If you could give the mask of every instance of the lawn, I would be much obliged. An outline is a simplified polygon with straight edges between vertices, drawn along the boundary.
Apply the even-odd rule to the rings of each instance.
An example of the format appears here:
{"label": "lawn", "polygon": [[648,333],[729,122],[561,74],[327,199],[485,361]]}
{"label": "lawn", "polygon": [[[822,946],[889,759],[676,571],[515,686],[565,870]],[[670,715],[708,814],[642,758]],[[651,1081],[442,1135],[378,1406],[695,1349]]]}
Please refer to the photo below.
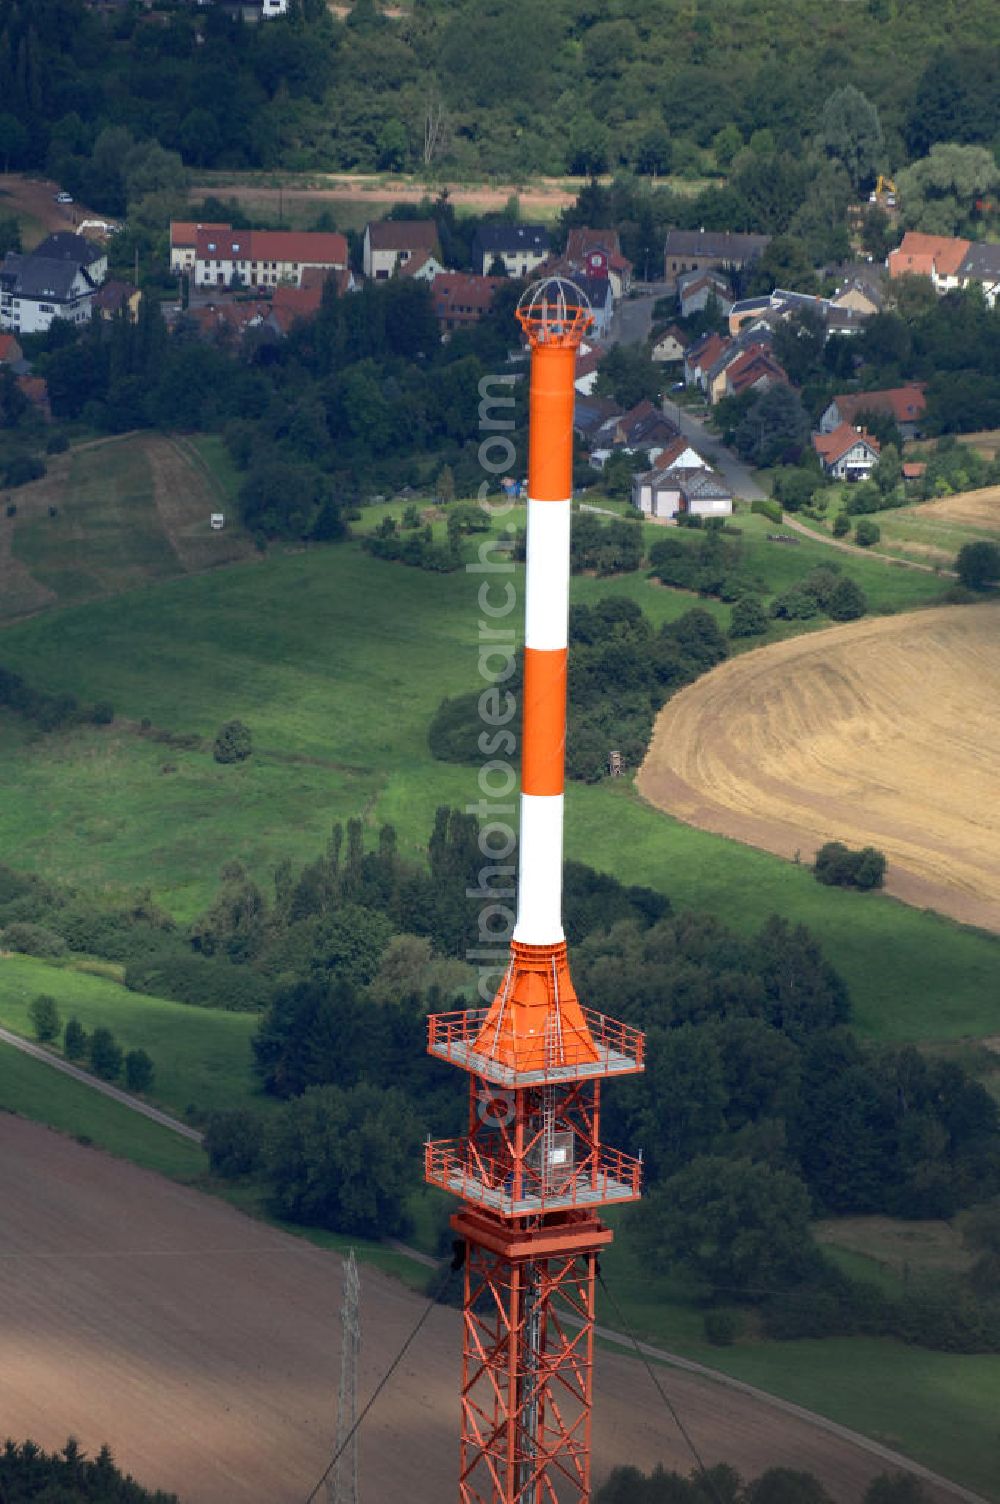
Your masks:
{"label": "lawn", "polygon": [[138,1114],[6,1044],[0,1043],[0,1111],[9,1111],[64,1132],[147,1168],[183,1182],[197,1182],[208,1172],[205,1153],[192,1142]]}
{"label": "lawn", "polygon": [[[148,1098],[182,1119],[190,1105],[202,1112],[244,1106],[254,1094],[250,1071],[251,1043],[258,1021],[253,1015],[203,1009],[132,992],[113,980],[19,955],[0,955],[0,1025],[31,1039],[35,1037],[28,1010],[33,999],[42,992],[56,999],[62,1022],[75,1015],[90,1034],[97,1026],[111,1029],[124,1050],[144,1048],[154,1061],[155,1079]],[[261,1097],[258,1105],[269,1106],[271,1099]],[[67,1079],[50,1071],[53,1080]]]}

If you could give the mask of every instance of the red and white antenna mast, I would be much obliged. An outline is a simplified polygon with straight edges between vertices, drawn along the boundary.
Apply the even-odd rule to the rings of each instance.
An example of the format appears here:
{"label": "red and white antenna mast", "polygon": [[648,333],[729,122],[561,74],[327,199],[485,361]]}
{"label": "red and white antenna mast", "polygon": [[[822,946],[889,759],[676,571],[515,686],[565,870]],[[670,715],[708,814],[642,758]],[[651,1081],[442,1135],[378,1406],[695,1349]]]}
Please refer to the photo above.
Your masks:
{"label": "red and white antenna mast", "polygon": [[551,277],[528,288],[516,313],[531,346],[531,366],[520,853],[517,914],[508,968],[491,1008],[437,1015],[429,1019],[429,1052],[470,1074],[467,1136],[426,1145],[425,1179],[460,1196],[463,1206],[450,1220],[466,1249],[459,1498],[462,1504],[589,1504],[594,1309],[597,1254],[613,1237],[596,1213],[601,1206],[637,1200],[640,1194],[641,1161],[600,1142],[600,1084],[604,1078],[643,1070],[643,1034],[581,1005],[572,985],[561,916],[563,810],[575,353],[593,317],[586,297],[574,283]]}

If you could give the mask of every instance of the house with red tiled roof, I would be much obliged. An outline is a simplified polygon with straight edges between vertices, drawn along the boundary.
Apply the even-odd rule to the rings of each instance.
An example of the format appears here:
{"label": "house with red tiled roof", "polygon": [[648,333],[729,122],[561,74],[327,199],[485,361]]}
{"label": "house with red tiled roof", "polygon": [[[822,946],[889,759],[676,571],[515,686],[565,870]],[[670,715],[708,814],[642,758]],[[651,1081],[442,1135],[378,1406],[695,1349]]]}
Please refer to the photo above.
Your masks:
{"label": "house with red tiled roof", "polygon": [[854,481],[868,479],[878,461],[880,447],[878,441],[863,429],[858,429],[845,422],[832,432],[814,434],[812,440],[813,447],[819,458],[824,472],[833,478]]}
{"label": "house with red tiled roof", "polygon": [[844,423],[855,424],[859,415],[868,412],[882,414],[895,420],[902,439],[907,440],[919,437],[926,406],[923,383],[915,383],[901,388],[843,394],[834,397],[821,416],[819,426],[821,433],[831,433]]}
{"label": "house with red tiled roof", "polygon": [[574,383],[575,390],[583,395],[591,395],[595,384],[599,366],[605,355],[605,350],[601,345],[585,342],[581,343],[577,356]]}
{"label": "house with red tiled roof", "polygon": [[902,479],[906,482],[914,482],[923,478],[926,471],[926,462],[920,461],[904,461],[901,467]]}
{"label": "house with red tiled roof", "polygon": [[275,287],[280,283],[300,284],[303,273],[308,267],[329,270],[347,269],[348,249],[345,237],[337,232],[262,231],[218,230],[199,227],[196,232],[194,281],[197,286],[216,286]]}
{"label": "house with red tiled roof", "polygon": [[42,414],[47,420],[51,420],[51,410],[47,383],[43,377],[32,375],[23,375],[16,378],[18,388],[24,395]]}
{"label": "house with red tiled roof", "polygon": [[789,385],[787,373],[766,345],[755,345],[746,350],[724,369],[724,395],[737,396],[744,392],[753,390],[764,391],[777,384]]}
{"label": "house with red tiled roof", "polygon": [[431,220],[384,220],[370,222],[365,226],[363,260],[364,276],[374,280],[386,280],[414,256],[424,258],[429,254],[440,258],[441,252],[436,224]]}
{"label": "house with red tiled roof", "polygon": [[655,470],[669,470],[677,468],[710,468],[708,464],[683,436],[679,436],[656,455],[652,465]]}
{"label": "house with red tiled roof", "polygon": [[477,323],[489,310],[501,278],[446,271],[434,277],[431,287],[435,315],[445,336],[457,329]]}
{"label": "house with red tiled roof", "polygon": [[195,256],[198,231],[203,229],[223,234],[229,231],[230,226],[224,223],[206,222],[170,221],[170,271],[178,276],[184,272],[193,273],[195,268]]}
{"label": "house with red tiled roof", "polygon": [[945,292],[962,285],[960,270],[970,248],[970,241],[953,237],[937,236],[907,230],[899,247],[888,255],[889,278],[894,279],[904,275],[927,275],[938,292]]}
{"label": "house with red tiled roof", "polygon": [[734,343],[727,337],[714,333],[708,333],[688,348],[684,356],[684,380],[687,385],[699,385],[705,389],[707,372]]}
{"label": "house with red tiled roof", "polygon": [[23,359],[23,352],[19,343],[13,334],[0,332],[0,366],[12,364]]}

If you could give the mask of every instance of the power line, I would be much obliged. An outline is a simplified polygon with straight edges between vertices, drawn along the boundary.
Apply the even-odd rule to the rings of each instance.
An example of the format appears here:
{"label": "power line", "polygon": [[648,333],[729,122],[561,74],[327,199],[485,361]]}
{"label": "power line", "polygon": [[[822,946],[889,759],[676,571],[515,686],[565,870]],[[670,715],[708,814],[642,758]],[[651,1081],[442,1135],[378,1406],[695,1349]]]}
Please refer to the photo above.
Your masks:
{"label": "power line", "polygon": [[699,1452],[676,1407],[669,1397],[658,1376],[605,1280],[603,1273],[598,1268],[598,1278],[602,1289],[613,1308],[620,1325],[634,1347],[636,1354],[645,1366],[650,1378],[669,1412],[695,1461],[698,1470],[715,1504],[723,1504],[720,1496]]}
{"label": "power line", "polygon": [[452,1274],[452,1266],[446,1266],[442,1277],[432,1292],[427,1305],[350,1429],[339,1443],[326,1468],[306,1498],[303,1504],[311,1504],[353,1439],[429,1317]]}

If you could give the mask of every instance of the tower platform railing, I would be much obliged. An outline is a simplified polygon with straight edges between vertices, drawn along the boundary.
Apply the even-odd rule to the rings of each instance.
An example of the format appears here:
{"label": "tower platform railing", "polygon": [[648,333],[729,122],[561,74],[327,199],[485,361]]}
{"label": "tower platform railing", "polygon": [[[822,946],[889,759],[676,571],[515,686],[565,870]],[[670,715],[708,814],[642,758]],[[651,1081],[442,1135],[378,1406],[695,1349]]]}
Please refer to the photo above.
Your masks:
{"label": "tower platform railing", "polygon": [[425,1175],[427,1182],[457,1195],[464,1200],[509,1217],[628,1202],[641,1198],[642,1161],[617,1149],[603,1147],[585,1163],[564,1173],[516,1165],[508,1155],[489,1152],[470,1139],[429,1141],[425,1146]]}
{"label": "tower platform railing", "polygon": [[434,1014],[428,1018],[428,1050],[431,1055],[463,1068],[488,1081],[506,1087],[549,1085],[635,1073],[644,1070],[645,1039],[642,1032],[625,1023],[588,1008],[581,1010],[597,1051],[597,1059],[563,1065],[553,1062],[533,1070],[516,1069],[482,1050],[481,1036],[489,1011],[484,1008]]}

